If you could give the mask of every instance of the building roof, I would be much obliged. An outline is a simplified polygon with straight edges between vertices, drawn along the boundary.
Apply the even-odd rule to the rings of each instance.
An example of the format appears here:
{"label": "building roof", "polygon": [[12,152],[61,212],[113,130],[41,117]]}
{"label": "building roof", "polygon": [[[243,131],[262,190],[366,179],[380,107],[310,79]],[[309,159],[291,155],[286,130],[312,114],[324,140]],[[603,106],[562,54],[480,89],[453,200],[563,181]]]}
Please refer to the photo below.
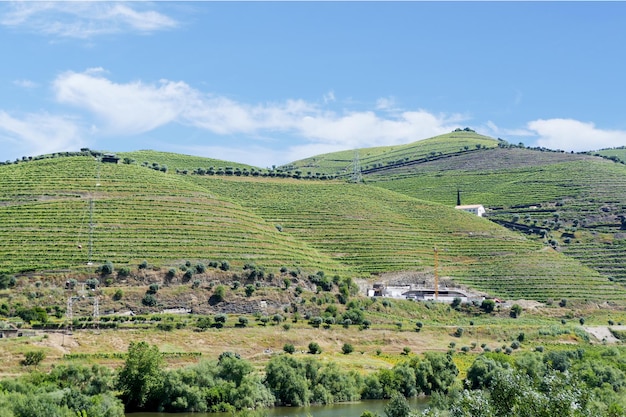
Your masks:
{"label": "building roof", "polygon": [[478,204],[476,205],[461,205],[454,207],[457,209],[475,209],[483,207],[484,209],[483,205]]}

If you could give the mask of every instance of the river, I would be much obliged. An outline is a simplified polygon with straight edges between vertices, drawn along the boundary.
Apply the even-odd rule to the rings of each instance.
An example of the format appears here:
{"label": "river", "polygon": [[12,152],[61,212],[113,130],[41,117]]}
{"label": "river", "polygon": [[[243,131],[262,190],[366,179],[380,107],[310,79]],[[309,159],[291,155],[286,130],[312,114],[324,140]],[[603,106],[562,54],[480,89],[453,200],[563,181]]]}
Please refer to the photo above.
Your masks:
{"label": "river", "polygon": [[[384,409],[388,401],[384,400],[368,400],[359,402],[303,407],[276,407],[267,409],[267,417],[358,417],[365,411],[370,411],[376,413],[381,416],[385,416]],[[126,417],[232,417],[231,413],[178,413],[174,414],[166,413],[128,413]],[[422,410],[426,408],[428,399],[421,397],[407,400],[412,409]]]}

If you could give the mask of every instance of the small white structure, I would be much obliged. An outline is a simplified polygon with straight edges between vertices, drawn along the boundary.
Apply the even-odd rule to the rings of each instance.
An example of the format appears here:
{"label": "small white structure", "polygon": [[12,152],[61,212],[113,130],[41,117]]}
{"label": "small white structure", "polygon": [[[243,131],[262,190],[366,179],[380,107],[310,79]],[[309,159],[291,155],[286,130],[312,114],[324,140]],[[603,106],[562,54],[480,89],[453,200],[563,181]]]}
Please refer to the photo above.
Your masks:
{"label": "small white structure", "polygon": [[477,216],[481,217],[486,213],[485,209],[483,205],[460,205],[455,207],[456,209],[465,211],[473,214]]}

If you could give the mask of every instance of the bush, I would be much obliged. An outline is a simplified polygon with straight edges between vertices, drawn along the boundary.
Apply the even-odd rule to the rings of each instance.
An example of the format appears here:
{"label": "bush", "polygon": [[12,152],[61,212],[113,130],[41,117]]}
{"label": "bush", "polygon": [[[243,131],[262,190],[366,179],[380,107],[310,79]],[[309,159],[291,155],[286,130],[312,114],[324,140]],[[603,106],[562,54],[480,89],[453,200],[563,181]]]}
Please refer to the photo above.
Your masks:
{"label": "bush", "polygon": [[117,289],[114,294],[112,298],[114,301],[118,301],[122,299],[123,295],[123,293],[122,289]]}
{"label": "bush", "polygon": [[219,268],[223,271],[228,271],[230,269],[230,265],[228,261],[221,261]]}
{"label": "bush", "polygon": [[118,277],[126,277],[130,276],[131,272],[131,269],[128,267],[123,267],[118,270]]}
{"label": "bush", "polygon": [[14,286],[16,282],[16,278],[13,276],[6,274],[0,274],[0,289],[6,289]]}
{"label": "bush", "polygon": [[24,354],[24,359],[20,362],[22,366],[36,366],[40,364],[45,358],[45,354],[43,350],[38,350],[36,351],[29,351]]}
{"label": "bush", "polygon": [[188,269],[183,275],[183,279],[181,280],[185,283],[188,282],[192,279],[193,275],[193,271],[190,269]]}
{"label": "bush", "polygon": [[247,317],[241,316],[238,319],[238,323],[240,327],[245,327],[247,326],[249,321]]}
{"label": "bush", "polygon": [[247,297],[249,297],[254,293],[255,289],[254,285],[250,284],[247,284],[245,288],[245,293]]}
{"label": "bush", "polygon": [[459,338],[463,335],[464,331],[465,330],[461,327],[458,327],[455,332],[454,335],[455,337],[459,337]]}
{"label": "bush", "polygon": [[112,263],[108,261],[101,265],[99,269],[101,274],[104,275],[109,275],[113,273],[114,271],[114,267]]}
{"label": "bush", "polygon": [[295,346],[292,344],[285,344],[283,347],[283,351],[289,354],[293,354],[295,351]]}
{"label": "bush", "polygon": [[510,316],[513,318],[517,318],[521,315],[522,311],[522,307],[518,304],[514,304],[511,308],[510,312]]}
{"label": "bush", "polygon": [[175,278],[177,272],[175,268],[170,268],[166,274],[166,278],[167,280],[171,280]]}
{"label": "bush", "polygon": [[353,352],[354,350],[353,346],[351,344],[347,343],[345,343],[342,347],[342,353],[345,354],[349,354]]}
{"label": "bush", "polygon": [[213,294],[216,300],[216,301],[220,302],[224,300],[226,292],[226,290],[224,286],[222,285],[218,285],[215,289],[214,294]]}
{"label": "bush", "polygon": [[314,342],[310,342],[308,346],[308,352],[311,354],[319,354],[323,351],[322,350],[318,343]]}
{"label": "bush", "polygon": [[152,284],[151,284],[146,292],[148,294],[155,294],[157,293],[159,289],[159,285],[155,283],[154,283]]}
{"label": "bush", "polygon": [[481,305],[481,309],[487,313],[491,313],[495,309],[495,305],[496,305],[495,301],[491,299],[486,299],[484,300],[483,300]]}
{"label": "bush", "polygon": [[148,268],[148,264],[146,260],[145,260],[141,262],[138,266],[139,269],[146,269]]}
{"label": "bush", "polygon": [[202,263],[198,263],[195,267],[195,269],[196,273],[201,274],[205,272],[206,270],[206,265]]}
{"label": "bush", "polygon": [[157,305],[158,303],[157,299],[156,298],[153,294],[146,294],[142,299],[142,303],[144,306],[153,307]]}
{"label": "bush", "polygon": [[86,280],[86,286],[90,289],[96,289],[99,284],[99,280],[95,278],[91,278],[91,279]]}

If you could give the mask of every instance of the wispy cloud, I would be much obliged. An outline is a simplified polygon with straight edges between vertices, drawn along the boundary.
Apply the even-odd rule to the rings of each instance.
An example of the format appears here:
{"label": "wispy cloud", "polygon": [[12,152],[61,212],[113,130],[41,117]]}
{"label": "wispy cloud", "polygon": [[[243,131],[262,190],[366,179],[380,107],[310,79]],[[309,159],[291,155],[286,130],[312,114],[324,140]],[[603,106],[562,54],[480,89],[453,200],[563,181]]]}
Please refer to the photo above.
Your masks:
{"label": "wispy cloud", "polygon": [[447,132],[458,126],[464,118],[459,115],[437,115],[421,109],[381,115],[373,111],[361,111],[336,113],[304,100],[288,100],[278,103],[246,104],[228,98],[201,92],[180,81],[162,80],[158,83],[149,84],[137,81],[123,84],[114,82],[105,77],[103,72],[90,70],[82,73],[68,72],[62,74],[54,81],[54,88],[59,102],[73,105],[91,112],[104,123],[103,130],[119,134],[131,135],[146,132],[170,123],[178,123],[203,129],[219,135],[245,134],[258,137],[264,133],[291,135],[311,145],[318,144],[330,149],[388,145],[409,142]]}
{"label": "wispy cloud", "polygon": [[19,87],[27,89],[31,89],[35,88],[39,85],[38,84],[30,80],[24,79],[18,79],[20,80],[15,80],[14,79],[13,84]]}
{"label": "wispy cloud", "polygon": [[626,145],[626,131],[601,129],[596,127],[594,123],[588,122],[583,122],[572,119],[539,119],[528,123],[528,128],[535,133],[538,137],[536,141],[537,146],[568,151],[582,151],[595,150]]}
{"label": "wispy cloud", "polygon": [[120,2],[106,2],[86,1],[80,2],[60,1],[54,2],[17,1],[7,3],[3,6],[8,10],[0,16],[0,25],[58,37],[79,38],[90,38],[100,35],[128,32],[148,33],[177,27],[179,23],[174,19],[166,15],[150,9],[152,3],[144,2],[134,2],[129,4]]}
{"label": "wispy cloud", "polygon": [[62,151],[75,151],[84,145],[79,126],[70,118],[52,115],[45,113],[27,114],[20,117],[13,116],[4,111],[0,111],[0,144],[2,148],[10,149],[12,155],[20,155],[29,156]]}

